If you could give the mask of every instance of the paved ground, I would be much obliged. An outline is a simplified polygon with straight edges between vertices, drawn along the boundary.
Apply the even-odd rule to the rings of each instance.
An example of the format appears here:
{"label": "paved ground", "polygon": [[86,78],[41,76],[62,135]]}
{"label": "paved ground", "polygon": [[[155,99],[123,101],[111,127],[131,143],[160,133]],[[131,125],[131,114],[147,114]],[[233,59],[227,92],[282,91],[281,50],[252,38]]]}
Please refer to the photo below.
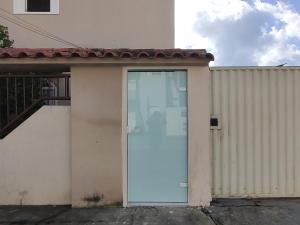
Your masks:
{"label": "paved ground", "polygon": [[72,209],[66,206],[54,207],[47,206],[39,207],[0,207],[0,225],[93,225],[103,224],[114,225],[175,225],[179,224],[190,225],[280,225],[300,225],[300,199],[292,200],[225,200],[214,202],[210,208],[202,210],[195,208],[159,208],[155,207],[137,208],[104,208],[82,209]]}
{"label": "paved ground", "polygon": [[208,209],[210,217],[211,217],[216,225],[300,225],[300,199],[291,199],[287,200],[281,199],[283,200],[223,200],[218,202],[214,202],[210,208]]}

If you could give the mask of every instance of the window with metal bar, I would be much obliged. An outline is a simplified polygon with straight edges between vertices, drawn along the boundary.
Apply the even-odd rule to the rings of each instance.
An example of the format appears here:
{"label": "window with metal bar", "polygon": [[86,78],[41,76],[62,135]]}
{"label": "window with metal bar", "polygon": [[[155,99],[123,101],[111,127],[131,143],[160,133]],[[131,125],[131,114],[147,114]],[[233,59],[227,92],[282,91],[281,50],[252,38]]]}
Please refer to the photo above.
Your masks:
{"label": "window with metal bar", "polygon": [[69,73],[50,74],[30,73],[23,74],[15,73],[0,73],[0,139],[4,137],[29,117],[41,107],[44,105],[70,105],[70,92],[69,87],[70,77]]}
{"label": "window with metal bar", "polygon": [[29,12],[51,12],[51,0],[27,0],[26,3],[26,11]]}

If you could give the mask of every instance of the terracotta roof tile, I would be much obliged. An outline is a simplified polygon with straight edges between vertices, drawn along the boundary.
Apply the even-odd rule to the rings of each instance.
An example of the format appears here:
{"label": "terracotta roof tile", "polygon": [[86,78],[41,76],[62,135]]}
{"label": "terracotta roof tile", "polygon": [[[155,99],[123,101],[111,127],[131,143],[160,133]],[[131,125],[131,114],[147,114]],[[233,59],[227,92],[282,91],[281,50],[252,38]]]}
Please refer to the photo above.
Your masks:
{"label": "terracotta roof tile", "polygon": [[176,58],[192,58],[207,59],[213,61],[214,57],[211,53],[207,53],[206,50],[200,49],[97,49],[75,48],[42,48],[38,49],[20,48],[4,48],[0,50],[0,58],[59,58],[57,57],[70,58],[76,57],[83,58],[118,58],[116,59],[129,58],[135,59],[146,58],[150,59],[161,58],[169,59]]}

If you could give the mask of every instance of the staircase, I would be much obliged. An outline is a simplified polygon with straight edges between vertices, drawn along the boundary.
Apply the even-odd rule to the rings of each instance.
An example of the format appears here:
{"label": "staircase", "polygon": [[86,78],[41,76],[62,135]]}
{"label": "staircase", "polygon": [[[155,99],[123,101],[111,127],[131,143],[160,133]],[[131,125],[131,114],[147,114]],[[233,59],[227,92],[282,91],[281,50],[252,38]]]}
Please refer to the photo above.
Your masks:
{"label": "staircase", "polygon": [[8,73],[0,73],[0,139],[2,139],[15,129],[28,118],[44,105],[70,105],[70,74],[68,73],[51,74],[43,73],[28,73],[24,74]]}

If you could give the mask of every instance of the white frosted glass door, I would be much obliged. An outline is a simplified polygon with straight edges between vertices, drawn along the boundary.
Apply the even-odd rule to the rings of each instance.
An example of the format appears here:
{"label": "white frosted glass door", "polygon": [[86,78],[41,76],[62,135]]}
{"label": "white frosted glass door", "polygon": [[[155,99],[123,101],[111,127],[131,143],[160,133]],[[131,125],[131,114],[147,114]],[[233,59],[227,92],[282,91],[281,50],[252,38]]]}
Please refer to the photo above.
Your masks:
{"label": "white frosted glass door", "polygon": [[128,203],[187,203],[187,133],[187,76],[185,71],[151,71],[141,72],[133,71],[128,73],[128,116],[127,120],[128,126]]}

